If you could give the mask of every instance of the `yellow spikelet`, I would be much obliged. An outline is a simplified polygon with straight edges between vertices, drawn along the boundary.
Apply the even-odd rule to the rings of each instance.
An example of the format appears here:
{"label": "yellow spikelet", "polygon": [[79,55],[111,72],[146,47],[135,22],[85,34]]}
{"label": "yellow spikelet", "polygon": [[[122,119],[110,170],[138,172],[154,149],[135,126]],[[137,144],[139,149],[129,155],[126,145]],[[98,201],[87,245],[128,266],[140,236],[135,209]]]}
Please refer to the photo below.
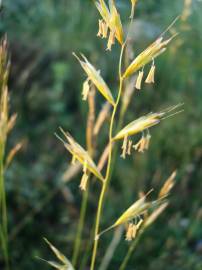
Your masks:
{"label": "yellow spikelet", "polygon": [[111,17],[110,21],[111,31],[115,31],[115,36],[117,40],[118,40],[120,44],[123,44],[123,29],[119,13],[118,12],[115,5],[114,0],[111,0],[109,1],[110,5],[110,11]]}
{"label": "yellow spikelet", "polygon": [[63,143],[66,149],[71,153],[74,158],[74,160],[76,159],[89,171],[94,174],[97,178],[103,182],[104,180],[104,178],[97,167],[94,162],[89,155],[87,151],[83,149],[83,147],[78,144],[71,136],[70,134],[66,133],[60,128],[61,131],[67,140],[67,142],[66,142],[62,139],[56,134],[56,135]]}
{"label": "yellow spikelet", "polygon": [[83,60],[81,60],[74,52],[73,55],[77,58],[87,75],[89,80],[95,85],[100,92],[106,99],[110,103],[114,106],[115,104],[115,102],[110,90],[109,89],[107,85],[103,79],[100,75],[99,71],[96,70],[94,66],[90,63],[84,55],[82,55]]}
{"label": "yellow spikelet", "polygon": [[120,131],[117,133],[113,139],[113,140],[117,140],[122,139],[126,136],[129,136],[134,135],[147,129],[161,122],[159,121],[164,118],[169,117],[168,113],[174,110],[183,104],[179,104],[177,105],[156,113],[151,113],[141,117],[136,120],[135,120],[130,123]]}
{"label": "yellow spikelet", "polygon": [[45,238],[44,239],[45,241],[51,249],[55,255],[56,257],[60,262],[60,263],[53,261],[49,261],[39,258],[41,260],[47,263],[51,266],[59,270],[63,270],[67,269],[70,270],[74,270],[74,268],[69,260],[54,246]]}
{"label": "yellow spikelet", "polygon": [[[111,37],[110,41],[108,45],[108,48],[110,48],[110,42],[112,46],[113,43],[111,43],[112,39],[112,32],[114,36],[117,39],[120,44],[123,44],[123,27],[121,21],[120,16],[115,5],[114,0],[109,0],[109,9],[104,0],[98,0],[100,1],[96,1],[95,4],[103,20],[109,29],[110,31]],[[100,34],[100,30],[98,33]],[[104,37],[107,35],[103,36]]]}
{"label": "yellow spikelet", "polygon": [[115,222],[113,226],[115,227],[125,223],[142,214],[152,206],[152,203],[150,202],[146,202],[146,198],[147,196],[152,190],[146,194],[146,195],[139,199],[123,213],[116,222]]}
{"label": "yellow spikelet", "polygon": [[175,181],[174,181],[176,177],[177,172],[175,170],[169,177],[164,184],[159,193],[159,198],[161,198],[166,197],[169,193],[170,191],[173,187],[175,185]]}
{"label": "yellow spikelet", "polygon": [[22,148],[23,144],[23,142],[19,142],[21,143],[18,143],[12,148],[8,154],[7,158],[6,159],[5,167],[7,168],[9,166],[13,159],[20,150]]}
{"label": "yellow spikelet", "polygon": [[173,38],[174,36],[164,41],[163,38],[164,37],[160,37],[154,42],[146,49],[136,57],[128,67],[124,73],[123,78],[126,78],[131,75],[150,62],[165,51],[167,46]]}

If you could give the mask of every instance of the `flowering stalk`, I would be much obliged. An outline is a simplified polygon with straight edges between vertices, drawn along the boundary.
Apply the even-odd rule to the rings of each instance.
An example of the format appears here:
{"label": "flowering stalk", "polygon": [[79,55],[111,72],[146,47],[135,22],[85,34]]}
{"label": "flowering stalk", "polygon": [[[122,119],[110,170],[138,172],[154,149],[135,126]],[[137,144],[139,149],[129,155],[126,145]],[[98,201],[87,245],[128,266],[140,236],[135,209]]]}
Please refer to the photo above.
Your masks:
{"label": "flowering stalk", "polygon": [[[164,39],[164,35],[176,20],[172,23],[166,31],[141,53],[135,57],[133,61],[126,67],[122,74],[122,66],[124,50],[127,44],[130,30],[137,1],[131,0],[132,6],[129,29],[125,38],[124,37],[123,29],[120,16],[117,10],[114,0],[109,0],[107,5],[104,0],[98,0],[94,2],[100,14],[98,37],[108,38],[107,49],[110,50],[112,46],[117,40],[121,47],[119,62],[119,91],[115,100],[110,89],[110,88],[102,77],[100,71],[96,69],[84,55],[78,56],[74,54],[87,76],[83,86],[82,96],[85,101],[91,93],[91,87],[94,86],[112,107],[112,111],[109,130],[109,142],[100,159],[98,166],[92,158],[91,145],[86,150],[79,144],[73,138],[69,133],[65,133],[61,128],[65,141],[58,136],[73,158],[73,163],[76,159],[83,165],[83,174],[80,185],[81,190],[85,192],[79,224],[79,228],[75,245],[75,251],[73,257],[73,265],[75,266],[77,260],[81,234],[86,209],[87,197],[87,186],[90,174],[96,178],[101,186],[95,222],[94,239],[90,270],[94,270],[100,236],[104,233],[118,226],[126,225],[127,229],[126,236],[126,241],[136,240],[131,247],[128,254],[122,265],[125,267],[130,256],[141,234],[157,217],[165,208],[167,205],[166,197],[171,188],[172,189],[174,173],[161,191],[159,196],[156,200],[147,202],[146,197],[148,194],[144,195],[135,202],[119,217],[115,223],[100,233],[100,223],[106,192],[109,185],[111,174],[113,167],[113,154],[117,152],[115,144],[117,140],[123,140],[122,153],[123,158],[130,154],[133,149],[142,153],[149,148],[151,137],[149,129],[158,124],[163,120],[174,115],[169,113],[177,108],[181,105],[173,106],[165,110],[154,113],[150,113],[131,122],[120,130],[122,122],[123,116],[129,103],[132,91],[126,92],[122,95],[124,86],[128,79],[139,72],[136,82],[133,87],[140,90],[143,83],[154,83],[154,79],[156,67],[154,62],[155,58],[164,52],[172,39],[175,35],[168,39]],[[107,106],[98,118],[97,124],[95,124],[94,135],[99,133],[100,127],[108,113]],[[114,133],[115,117],[121,101],[122,96],[122,104],[118,126],[118,130]],[[144,66],[152,62],[151,68],[145,80],[144,78]],[[142,138],[134,145],[131,137],[142,132]],[[101,171],[106,161],[107,163],[107,169],[104,177]]]}
{"label": "flowering stalk", "polygon": [[[110,123],[109,136],[109,153],[107,167],[106,175],[103,183],[102,188],[99,199],[96,219],[95,232],[95,237],[97,236],[99,232],[100,220],[102,212],[103,204],[105,195],[110,177],[110,173],[112,157],[113,136],[113,133],[114,121],[116,113],[120,100],[123,87],[123,79],[121,75],[121,71],[123,54],[125,46],[126,45],[122,45],[121,50],[119,64],[119,90],[118,94],[113,110]],[[94,270],[96,256],[98,245],[99,238],[95,238],[91,263],[90,270]]]}

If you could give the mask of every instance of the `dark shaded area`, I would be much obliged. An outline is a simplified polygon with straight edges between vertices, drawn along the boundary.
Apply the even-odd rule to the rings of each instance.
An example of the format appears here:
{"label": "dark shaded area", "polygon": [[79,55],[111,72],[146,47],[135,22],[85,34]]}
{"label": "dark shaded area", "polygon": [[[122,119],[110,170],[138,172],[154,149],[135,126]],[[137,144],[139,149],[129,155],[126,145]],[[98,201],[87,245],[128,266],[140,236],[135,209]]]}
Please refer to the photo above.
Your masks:
{"label": "dark shaded area", "polygon": [[[0,33],[7,33],[9,42],[12,66],[10,80],[11,110],[18,113],[18,122],[8,142],[10,147],[23,138],[26,142],[23,151],[16,157],[6,175],[6,183],[7,187],[10,241],[10,253],[13,269],[49,269],[47,265],[35,259],[35,257],[51,258],[51,254],[41,238],[45,236],[70,258],[78,220],[81,198],[81,193],[78,189],[80,175],[60,189],[61,177],[67,167],[70,157],[54,135],[60,125],[70,132],[83,146],[85,142],[85,133],[87,105],[81,101],[80,91],[84,76],[78,64],[72,55],[72,51],[84,52],[102,71],[115,96],[117,79],[114,75],[117,69],[119,49],[117,45],[111,53],[105,52],[105,42],[96,38],[98,14],[91,1],[67,0],[56,1],[52,0],[8,0],[2,3]],[[168,50],[156,61],[157,71],[155,86],[147,86],[133,98],[126,118],[125,123],[144,113],[161,109],[181,102],[185,104],[183,113],[167,120],[151,131],[152,141],[149,151],[144,154],[135,154],[124,162],[118,157],[111,188],[108,193],[102,224],[103,228],[110,225],[137,197],[140,190],[146,191],[152,187],[157,190],[174,169],[178,170],[177,183],[172,193],[170,206],[166,211],[143,237],[127,269],[172,270],[202,270],[202,202],[201,198],[202,182],[202,126],[201,122],[202,108],[202,60],[201,55],[202,33],[201,1],[193,0],[190,9],[190,13],[186,20],[179,20],[175,27],[180,34],[172,43]],[[133,30],[135,35],[134,52],[144,49],[178,15],[185,12],[184,1],[159,1],[149,0],[140,2],[136,13],[137,27]],[[85,254],[87,243],[89,239],[89,232],[93,225],[99,186],[94,183],[91,192],[81,254]],[[126,253],[128,244],[122,239],[109,269],[117,269]],[[101,259],[110,241],[112,232],[104,236],[100,243],[99,258]],[[117,1],[119,9],[126,20],[129,13],[129,1]],[[102,96],[97,94],[97,108],[100,109],[103,102]],[[105,141],[105,131],[99,143],[99,149],[103,149]]]}

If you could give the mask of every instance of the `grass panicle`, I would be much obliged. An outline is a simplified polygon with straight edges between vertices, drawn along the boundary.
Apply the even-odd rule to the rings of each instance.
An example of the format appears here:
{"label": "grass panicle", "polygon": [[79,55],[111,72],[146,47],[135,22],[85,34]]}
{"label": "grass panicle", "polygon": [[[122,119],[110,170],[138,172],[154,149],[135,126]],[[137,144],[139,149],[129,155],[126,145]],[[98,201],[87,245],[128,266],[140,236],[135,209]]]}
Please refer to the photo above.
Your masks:
{"label": "grass panicle", "polygon": [[[101,224],[105,199],[108,190],[110,186],[110,181],[115,163],[115,159],[117,155],[117,141],[123,140],[122,148],[123,152],[121,156],[124,158],[131,153],[132,149],[142,153],[149,148],[151,137],[149,129],[158,124],[163,120],[175,115],[180,112],[178,109],[182,104],[175,105],[161,111],[144,115],[131,122],[123,128],[123,121],[129,105],[133,101],[132,96],[137,88],[139,91],[143,86],[143,82],[148,83],[155,83],[155,73],[158,72],[155,63],[155,58],[165,52],[172,39],[177,35],[175,33],[167,38],[165,36],[174,24],[178,18],[176,18],[162,34],[150,45],[138,55],[134,59],[130,64],[130,59],[127,55],[131,46],[129,36],[138,2],[137,0],[131,0],[130,20],[128,29],[124,31],[121,16],[118,11],[115,0],[95,0],[94,3],[101,17],[98,22],[99,28],[97,36],[104,38],[108,38],[107,49],[111,50],[113,44],[117,41],[120,47],[119,61],[117,79],[118,77],[118,88],[113,95],[110,88],[102,77],[100,73],[89,61],[82,53],[80,57],[73,52],[87,76],[83,85],[82,96],[83,100],[88,100],[89,112],[87,123],[86,138],[86,150],[76,142],[70,134],[60,129],[64,138],[63,140],[59,135],[56,135],[73,157],[73,162],[76,160],[80,162],[83,168],[83,176],[81,181],[80,188],[84,191],[82,200],[81,209],[77,233],[75,241],[72,263],[62,254],[46,240],[52,250],[60,262],[47,262],[52,266],[58,269],[72,269],[78,267],[78,258],[80,250],[82,233],[85,219],[89,192],[88,179],[91,177],[101,180],[101,183],[96,212],[94,228],[92,227],[94,240],[92,244],[92,251],[90,265],[90,270],[98,269],[96,263],[98,256],[98,251],[100,236],[106,232],[118,227],[125,226],[127,230],[126,233],[126,240],[131,242],[129,249],[119,269],[124,270],[142,234],[150,225],[154,223],[159,216],[167,207],[169,202],[168,196],[175,183],[176,172],[173,172],[161,189],[156,199],[152,200],[148,200],[147,198],[151,191],[143,195],[121,214],[117,220],[105,230],[101,230]],[[108,131],[108,140],[101,154],[99,153],[98,140],[101,135],[102,127],[107,122],[109,122]],[[96,88],[107,101],[101,110],[97,112],[95,97]],[[141,139],[134,145],[130,137],[139,133],[143,133]],[[144,77],[144,66],[151,63],[149,73]],[[92,160],[99,155],[99,160],[98,165]],[[106,256],[108,265],[108,256]]]}

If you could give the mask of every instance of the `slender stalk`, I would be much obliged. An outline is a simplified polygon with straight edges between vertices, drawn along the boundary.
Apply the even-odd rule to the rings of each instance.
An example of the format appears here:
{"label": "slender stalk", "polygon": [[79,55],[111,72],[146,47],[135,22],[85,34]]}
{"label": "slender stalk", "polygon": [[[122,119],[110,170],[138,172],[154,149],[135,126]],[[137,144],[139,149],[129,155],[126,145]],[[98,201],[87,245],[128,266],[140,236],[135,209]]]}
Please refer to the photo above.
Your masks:
{"label": "slender stalk", "polygon": [[3,162],[4,158],[4,146],[2,142],[0,152],[0,197],[1,215],[1,236],[2,248],[4,256],[6,267],[6,269],[9,269],[8,252],[8,242],[7,223],[7,215],[6,196],[4,180],[4,166]]}
{"label": "slender stalk", "polygon": [[72,259],[72,263],[75,268],[76,266],[79,253],[80,246],[81,242],[81,237],[83,229],[84,222],[86,214],[88,198],[88,192],[89,194],[88,187],[84,193],[83,191],[82,198],[82,202],[80,214],[79,219],[78,230],[77,228],[76,238],[74,246],[74,250]]}
{"label": "slender stalk", "polygon": [[94,232],[95,237],[93,250],[91,262],[90,270],[94,270],[96,257],[99,239],[96,239],[96,235],[97,236],[99,232],[100,222],[104,200],[105,195],[108,185],[110,178],[111,168],[112,154],[113,140],[112,142],[113,134],[113,130],[115,117],[116,113],[119,103],[122,91],[123,85],[123,80],[121,72],[123,54],[125,46],[125,45],[126,44],[122,45],[121,50],[119,62],[119,82],[120,80],[119,86],[119,90],[116,102],[114,106],[111,118],[109,132],[109,153],[107,167],[106,173],[105,180],[102,186],[102,188],[99,199],[98,205],[97,216],[96,214],[95,234]]}
{"label": "slender stalk", "polygon": [[139,241],[141,234],[141,232],[139,235],[133,242],[130,246],[126,255],[124,258],[124,260],[122,262],[121,267],[120,265],[119,270],[125,270],[130,258],[134,251]]}
{"label": "slender stalk", "polygon": [[[93,157],[95,145],[93,134],[93,130],[95,118],[95,90],[94,86],[91,90],[90,94],[88,96],[88,101],[89,109],[87,122],[86,137],[86,142],[88,153]],[[82,235],[87,208],[88,199],[89,191],[89,185],[84,193],[83,191],[82,198],[82,200],[80,213],[78,227],[77,231],[76,236],[73,253],[72,262],[73,266],[76,268],[77,261],[78,259],[81,242]]]}

